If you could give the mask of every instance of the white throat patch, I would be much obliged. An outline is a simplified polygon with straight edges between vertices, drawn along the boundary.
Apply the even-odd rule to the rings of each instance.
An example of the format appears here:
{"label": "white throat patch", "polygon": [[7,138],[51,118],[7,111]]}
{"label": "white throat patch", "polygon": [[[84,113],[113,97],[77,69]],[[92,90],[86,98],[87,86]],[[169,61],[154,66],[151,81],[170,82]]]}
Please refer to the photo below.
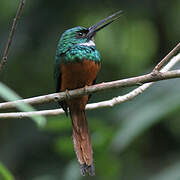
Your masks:
{"label": "white throat patch", "polygon": [[78,45],[89,46],[95,46],[95,44],[93,40],[91,40],[85,43],[81,43]]}

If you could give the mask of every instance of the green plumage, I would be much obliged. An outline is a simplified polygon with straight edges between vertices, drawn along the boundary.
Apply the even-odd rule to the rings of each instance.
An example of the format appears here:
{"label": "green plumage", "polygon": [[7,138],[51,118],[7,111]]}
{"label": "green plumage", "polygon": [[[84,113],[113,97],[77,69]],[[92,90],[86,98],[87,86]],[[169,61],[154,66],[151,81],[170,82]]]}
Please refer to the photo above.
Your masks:
{"label": "green plumage", "polygon": [[72,62],[78,62],[84,60],[82,59],[86,59],[97,62],[100,62],[100,55],[98,51],[96,49],[95,44],[94,46],[80,45],[83,43],[88,43],[89,41],[90,40],[86,37],[79,38],[78,35],[77,37],[78,32],[85,32],[89,30],[87,28],[78,26],[74,28],[66,30],[62,35],[60,38],[57,48],[56,53],[54,71],[54,77],[55,79],[59,78],[60,71],[60,67],[59,69],[61,63],[65,63],[64,64]]}
{"label": "green plumage", "polygon": [[80,61],[84,59],[92,60],[93,61],[100,62],[100,55],[98,51],[96,50],[95,46],[92,47],[79,45],[75,45],[68,51],[67,51],[66,55],[64,57],[64,63],[72,62],[76,61]]}
{"label": "green plumage", "polygon": [[60,38],[57,48],[57,52],[56,52],[57,54],[55,55],[59,54],[64,53],[71,48],[72,48],[73,45],[87,42],[87,39],[85,38],[77,38],[77,32],[82,31],[86,31],[87,29],[88,28],[77,26],[79,27],[76,27],[69,29],[64,32]]}

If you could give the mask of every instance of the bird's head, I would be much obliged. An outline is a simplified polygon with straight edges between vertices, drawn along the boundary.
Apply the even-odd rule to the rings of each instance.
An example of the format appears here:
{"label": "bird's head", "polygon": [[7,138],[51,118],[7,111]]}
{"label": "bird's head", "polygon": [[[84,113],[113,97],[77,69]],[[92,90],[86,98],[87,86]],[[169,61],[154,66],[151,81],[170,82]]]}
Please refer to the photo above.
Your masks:
{"label": "bird's head", "polygon": [[81,26],[75,27],[71,29],[66,30],[62,35],[59,42],[58,47],[60,54],[63,53],[64,53],[70,49],[75,45],[90,46],[95,46],[94,40],[94,36],[95,36],[97,32],[105,27],[110,24],[121,16],[122,12],[123,11],[119,11],[115,13],[100,21],[94,25],[88,28],[82,27]]}

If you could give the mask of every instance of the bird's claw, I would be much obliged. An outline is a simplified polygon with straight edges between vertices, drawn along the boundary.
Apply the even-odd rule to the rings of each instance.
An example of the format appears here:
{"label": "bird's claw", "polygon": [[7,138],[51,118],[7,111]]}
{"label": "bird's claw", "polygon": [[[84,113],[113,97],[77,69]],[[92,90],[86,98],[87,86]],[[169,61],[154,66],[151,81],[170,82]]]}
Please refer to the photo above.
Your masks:
{"label": "bird's claw", "polygon": [[85,93],[86,92],[88,88],[88,85],[85,85],[84,88]]}
{"label": "bird's claw", "polygon": [[66,94],[66,98],[69,99],[71,98],[69,97],[71,97],[68,89],[66,89],[65,94]]}

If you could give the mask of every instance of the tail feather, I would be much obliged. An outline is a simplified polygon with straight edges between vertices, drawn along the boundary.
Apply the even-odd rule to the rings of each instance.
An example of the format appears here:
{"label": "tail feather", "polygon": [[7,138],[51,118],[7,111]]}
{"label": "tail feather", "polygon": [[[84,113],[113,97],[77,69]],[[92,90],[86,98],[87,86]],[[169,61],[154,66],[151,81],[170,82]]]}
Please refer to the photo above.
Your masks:
{"label": "tail feather", "polygon": [[77,158],[80,164],[81,171],[82,175],[85,175],[87,173],[90,175],[94,175],[93,156],[92,146],[91,143],[90,136],[88,128],[88,124],[86,119],[85,110],[71,110],[70,108],[70,113],[72,121],[73,135],[74,148],[76,153]]}

